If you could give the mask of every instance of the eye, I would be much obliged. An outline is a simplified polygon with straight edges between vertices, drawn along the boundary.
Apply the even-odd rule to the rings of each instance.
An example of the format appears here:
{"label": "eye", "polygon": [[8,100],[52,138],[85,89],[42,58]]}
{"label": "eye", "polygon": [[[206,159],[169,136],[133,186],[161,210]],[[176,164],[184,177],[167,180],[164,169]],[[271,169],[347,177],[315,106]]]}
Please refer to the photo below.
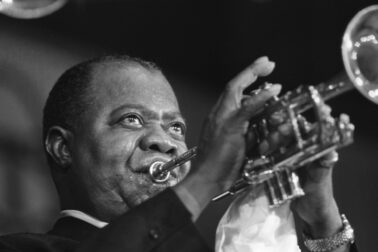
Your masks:
{"label": "eye", "polygon": [[172,123],[169,127],[170,132],[171,132],[176,135],[185,136],[186,131],[186,127],[183,123],[179,122],[176,122]]}
{"label": "eye", "polygon": [[131,113],[129,114],[123,115],[119,121],[119,123],[123,125],[124,126],[135,127],[139,128],[142,127],[143,123],[143,122],[142,118],[137,114]]}

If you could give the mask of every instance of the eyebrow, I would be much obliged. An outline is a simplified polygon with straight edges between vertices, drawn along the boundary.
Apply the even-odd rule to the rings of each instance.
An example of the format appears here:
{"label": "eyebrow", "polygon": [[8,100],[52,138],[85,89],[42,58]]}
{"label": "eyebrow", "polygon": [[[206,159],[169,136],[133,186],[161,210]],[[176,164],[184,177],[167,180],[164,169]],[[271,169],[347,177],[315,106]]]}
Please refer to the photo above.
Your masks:
{"label": "eyebrow", "polygon": [[[112,118],[118,113],[124,110],[129,109],[134,109],[139,111],[144,115],[150,118],[155,119],[159,119],[159,115],[155,112],[140,104],[135,104],[129,103],[131,104],[124,104],[120,106],[112,111],[110,116]],[[177,119],[181,119],[186,125],[186,121],[185,119],[179,111],[173,111],[171,112],[167,112],[163,113],[163,117],[162,115],[163,120],[172,121]]]}

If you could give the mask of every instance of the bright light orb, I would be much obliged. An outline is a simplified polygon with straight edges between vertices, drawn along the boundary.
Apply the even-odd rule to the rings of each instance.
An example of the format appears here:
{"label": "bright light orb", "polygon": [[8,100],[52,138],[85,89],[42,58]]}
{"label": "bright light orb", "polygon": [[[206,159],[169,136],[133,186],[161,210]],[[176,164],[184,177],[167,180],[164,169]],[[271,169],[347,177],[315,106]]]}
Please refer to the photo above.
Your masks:
{"label": "bright light orb", "polygon": [[43,17],[49,15],[63,7],[67,2],[69,0],[0,0],[0,13],[4,14],[11,17],[23,19],[31,19]]}

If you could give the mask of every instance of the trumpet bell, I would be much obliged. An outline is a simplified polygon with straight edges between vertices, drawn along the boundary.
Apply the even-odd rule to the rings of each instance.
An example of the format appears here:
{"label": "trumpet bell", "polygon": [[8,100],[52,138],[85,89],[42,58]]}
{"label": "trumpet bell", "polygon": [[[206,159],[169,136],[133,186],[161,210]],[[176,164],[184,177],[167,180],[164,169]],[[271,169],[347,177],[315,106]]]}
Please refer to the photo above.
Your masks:
{"label": "trumpet bell", "polygon": [[374,5],[366,8],[357,13],[349,23],[344,34],[342,42],[342,56],[347,75],[357,89],[367,98],[375,103],[378,103],[378,5]]}

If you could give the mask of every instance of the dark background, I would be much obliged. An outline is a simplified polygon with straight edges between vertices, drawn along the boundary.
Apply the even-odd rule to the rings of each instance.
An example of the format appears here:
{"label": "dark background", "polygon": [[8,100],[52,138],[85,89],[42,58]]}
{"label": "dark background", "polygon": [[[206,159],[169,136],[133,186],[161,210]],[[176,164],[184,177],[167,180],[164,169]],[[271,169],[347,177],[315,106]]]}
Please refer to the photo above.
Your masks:
{"label": "dark background", "polygon": [[[343,70],[340,47],[342,35],[348,22],[358,10],[375,3],[371,1],[295,1],[278,0],[198,1],[168,0],[159,1],[135,0],[79,0],[69,2],[64,8],[50,16],[34,20],[19,20],[0,15],[0,233],[18,232],[22,231],[45,232],[55,220],[58,208],[55,190],[51,182],[41,146],[41,111],[48,92],[59,75],[70,66],[90,57],[108,53],[123,53],[155,61],[161,66],[177,92],[183,112],[189,122],[188,145],[194,147],[203,120],[221,92],[228,80],[259,56],[266,55],[276,63],[276,71],[266,80],[283,84],[284,92],[303,84],[316,84],[327,80]],[[378,192],[376,159],[378,155],[378,106],[366,100],[356,90],[330,101],[335,115],[344,112],[350,115],[356,127],[355,144],[340,151],[341,159],[335,171],[335,192],[341,211],[346,214],[356,231],[357,240],[361,251],[373,251],[378,245],[375,235],[378,224]],[[198,227],[210,244],[213,243],[215,226],[228,204],[227,200],[209,206],[198,222]]]}

